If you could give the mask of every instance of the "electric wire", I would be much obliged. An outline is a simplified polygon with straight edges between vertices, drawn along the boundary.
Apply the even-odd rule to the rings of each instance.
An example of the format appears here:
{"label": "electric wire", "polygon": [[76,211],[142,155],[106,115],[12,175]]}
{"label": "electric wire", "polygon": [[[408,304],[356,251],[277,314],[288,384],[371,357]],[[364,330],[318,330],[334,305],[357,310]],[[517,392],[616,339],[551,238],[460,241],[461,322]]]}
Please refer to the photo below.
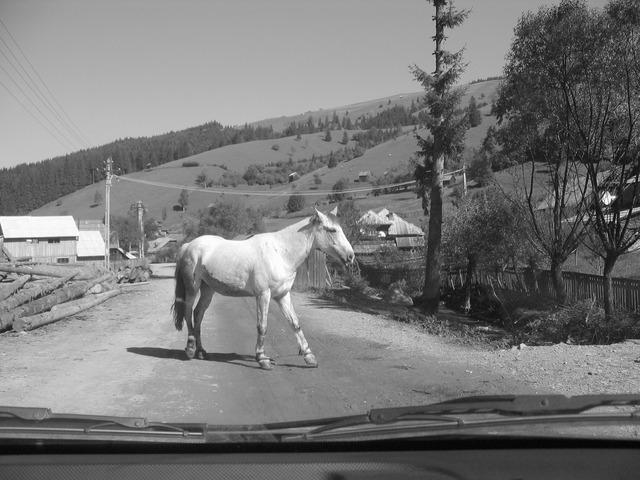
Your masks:
{"label": "electric wire", "polygon": [[[9,37],[42,85],[48,93],[51,98],[66,119],[66,122],[58,113],[57,117],[66,124],[70,132],[74,133],[74,134],[86,148],[91,143],[77,125],[73,121],[46,83],[36,68],[25,53],[5,23],[4,23],[0,17],[0,23],[9,36]],[[55,108],[46,97],[46,95],[42,95],[50,106],[55,110]],[[41,92],[36,82],[33,82],[36,87]]]}
{"label": "electric wire", "polygon": [[[411,186],[416,184],[416,180],[383,185],[374,185],[367,187],[348,189],[336,191],[334,190],[312,190],[290,191],[260,191],[256,190],[220,189],[203,188],[159,182],[128,177],[121,176],[113,174],[112,178],[129,182],[158,187],[214,194],[245,196],[256,196],[273,197],[290,195],[311,196],[331,195],[338,194],[360,193],[406,186]],[[460,169],[450,172],[444,172],[443,175],[452,175],[463,171],[465,169]]]}
{"label": "electric wire", "polygon": [[28,114],[38,123],[65,149],[70,150],[71,148],[66,144],[53,132],[35,115],[32,112],[0,79],[0,84]]}
{"label": "electric wire", "polygon": [[[66,143],[65,148],[70,150],[77,149],[79,144],[81,148],[88,146],[68,124],[44,94],[5,39],[0,36],[0,42],[5,48],[0,50],[0,52],[14,72],[20,79],[25,88],[23,88],[10,71],[0,65],[1,69],[29,103],[40,115],[57,133]],[[3,28],[11,35],[6,25],[2,21]],[[14,38],[17,47],[22,51],[17,43]],[[21,103],[23,110],[26,106]],[[30,112],[31,116],[34,116],[33,112]],[[9,90],[6,84],[5,89]],[[16,98],[15,94],[11,95]],[[5,49],[9,54],[5,53]]]}

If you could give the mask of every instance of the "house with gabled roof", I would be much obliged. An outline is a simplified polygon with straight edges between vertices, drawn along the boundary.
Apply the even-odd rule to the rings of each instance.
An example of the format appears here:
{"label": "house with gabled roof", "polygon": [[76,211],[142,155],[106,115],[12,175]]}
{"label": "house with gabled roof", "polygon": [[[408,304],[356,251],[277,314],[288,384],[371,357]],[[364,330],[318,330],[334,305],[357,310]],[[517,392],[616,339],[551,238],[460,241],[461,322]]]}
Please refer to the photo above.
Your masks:
{"label": "house with gabled roof", "polygon": [[77,259],[77,247],[79,232],[75,222],[72,216],[0,216],[0,234],[5,254],[10,257],[10,261],[30,261],[48,263],[75,263]]}

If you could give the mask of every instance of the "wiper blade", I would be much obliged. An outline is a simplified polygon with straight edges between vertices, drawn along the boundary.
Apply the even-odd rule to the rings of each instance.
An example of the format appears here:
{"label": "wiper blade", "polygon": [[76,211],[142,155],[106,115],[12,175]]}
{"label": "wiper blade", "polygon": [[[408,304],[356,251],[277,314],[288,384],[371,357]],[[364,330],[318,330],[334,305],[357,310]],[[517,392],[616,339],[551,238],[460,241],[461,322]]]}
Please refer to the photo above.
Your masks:
{"label": "wiper blade", "polygon": [[0,406],[0,434],[20,435],[43,434],[65,438],[69,436],[82,436],[133,437],[180,437],[204,440],[206,424],[180,424],[156,422],[149,422],[145,417],[134,417],[78,414],[54,413],[48,408]]}
{"label": "wiper blade", "polygon": [[[577,415],[599,407],[632,406],[640,406],[640,395],[631,394],[567,396],[559,395],[510,395],[465,397],[422,406],[394,407],[369,410],[367,414],[345,417],[325,424],[307,432],[304,437],[308,439],[331,431],[360,426],[381,426],[403,421],[432,422],[434,429],[466,427],[472,424],[459,415],[484,414],[494,414],[515,418],[538,418],[545,417],[556,422],[573,415],[572,421],[581,419]],[[611,420],[617,418],[639,418],[635,413],[630,415],[589,417],[591,421],[598,420]],[[485,422],[472,422],[476,426]]]}
{"label": "wiper blade", "polygon": [[28,407],[0,406],[0,418],[14,418],[26,421],[39,422],[43,422],[49,420],[60,420],[84,422],[95,422],[96,425],[101,424],[116,425],[129,428],[146,428],[150,425],[146,418],[140,417],[105,416],[99,415],[67,414],[53,413],[50,408]]}
{"label": "wiper blade", "polygon": [[533,415],[570,414],[581,413],[594,408],[609,406],[631,406],[640,405],[640,394],[596,394],[569,397],[562,395],[516,395],[478,396],[464,397],[424,406],[396,407],[371,410],[368,415],[372,423],[381,424],[395,421],[402,417],[418,415],[437,415],[458,414],[491,413],[506,415]]}

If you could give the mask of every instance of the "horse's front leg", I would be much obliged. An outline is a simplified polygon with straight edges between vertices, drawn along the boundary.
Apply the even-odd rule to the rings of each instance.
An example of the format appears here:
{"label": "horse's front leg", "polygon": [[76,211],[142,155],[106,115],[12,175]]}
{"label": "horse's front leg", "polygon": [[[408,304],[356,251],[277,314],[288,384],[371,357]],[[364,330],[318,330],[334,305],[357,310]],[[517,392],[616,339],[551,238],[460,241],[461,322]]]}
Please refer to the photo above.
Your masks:
{"label": "horse's front leg", "polygon": [[288,321],[293,330],[297,340],[299,348],[299,352],[303,357],[308,366],[317,367],[318,363],[307,342],[300,326],[299,321],[292,304],[290,294],[288,291],[284,296],[280,297],[277,301],[281,309],[284,316]]}
{"label": "horse's front leg", "polygon": [[262,292],[256,297],[257,311],[257,333],[256,358],[261,368],[268,370],[272,369],[272,360],[264,354],[264,343],[267,331],[268,309],[271,295],[270,290],[267,290]]}

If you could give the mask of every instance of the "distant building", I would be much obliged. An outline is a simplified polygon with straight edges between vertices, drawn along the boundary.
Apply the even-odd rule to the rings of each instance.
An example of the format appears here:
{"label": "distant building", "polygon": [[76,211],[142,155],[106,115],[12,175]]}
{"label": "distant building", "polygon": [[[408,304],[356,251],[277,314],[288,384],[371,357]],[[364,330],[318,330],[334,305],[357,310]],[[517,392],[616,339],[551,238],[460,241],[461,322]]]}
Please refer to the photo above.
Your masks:
{"label": "distant building", "polygon": [[359,182],[364,182],[368,181],[371,176],[371,172],[369,171],[360,171],[358,175],[358,178]]}
{"label": "distant building", "polygon": [[79,231],[72,216],[0,216],[0,235],[2,239],[4,253],[13,261],[30,261],[48,263],[75,263],[77,259],[77,245],[79,237]]}
{"label": "distant building", "polygon": [[77,260],[80,262],[100,264],[104,262],[106,245],[100,231],[94,230],[80,230],[77,246]]}
{"label": "distant building", "polygon": [[293,172],[288,175],[288,181],[291,182],[292,182],[300,178],[300,176],[297,172]]}

